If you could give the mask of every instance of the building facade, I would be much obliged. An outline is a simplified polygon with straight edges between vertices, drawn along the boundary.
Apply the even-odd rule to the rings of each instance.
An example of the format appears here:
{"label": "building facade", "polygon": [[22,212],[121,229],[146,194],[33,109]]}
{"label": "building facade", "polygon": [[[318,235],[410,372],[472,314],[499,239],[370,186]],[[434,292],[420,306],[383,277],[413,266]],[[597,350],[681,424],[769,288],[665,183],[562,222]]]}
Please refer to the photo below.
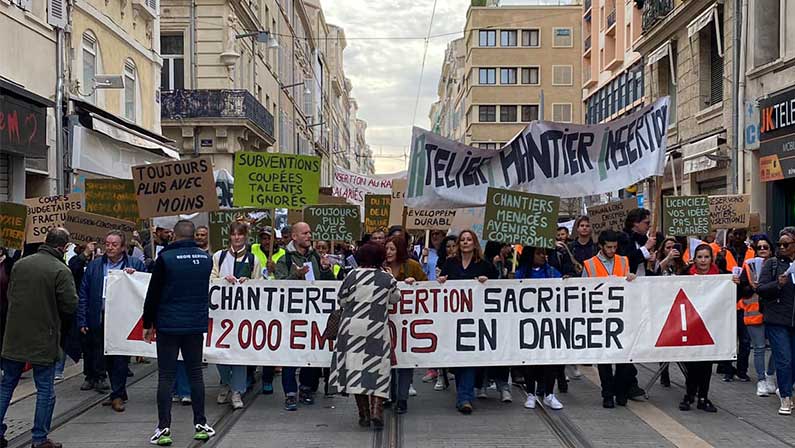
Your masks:
{"label": "building facade", "polygon": [[[578,69],[581,59],[581,6],[494,6],[471,6],[468,11],[462,44],[454,41],[448,51],[444,70],[446,74],[440,85],[442,106],[437,113],[438,125],[449,128],[446,132],[464,143],[484,148],[499,148],[513,137],[531,121],[541,119],[562,122],[576,122],[581,115],[582,93],[575,87],[581,85],[582,72]],[[461,48],[463,48],[463,70],[461,70]]]}

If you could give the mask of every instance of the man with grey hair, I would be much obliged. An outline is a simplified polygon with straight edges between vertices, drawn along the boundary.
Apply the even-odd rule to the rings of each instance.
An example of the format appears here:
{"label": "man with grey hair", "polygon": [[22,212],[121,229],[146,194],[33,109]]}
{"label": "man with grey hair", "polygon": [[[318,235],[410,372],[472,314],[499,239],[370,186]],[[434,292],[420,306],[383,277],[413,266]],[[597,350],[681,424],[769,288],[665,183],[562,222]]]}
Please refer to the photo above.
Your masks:
{"label": "man with grey hair", "polygon": [[36,405],[32,433],[32,447],[37,448],[60,448],[61,444],[48,440],[55,402],[54,378],[55,374],[55,364],[60,355],[62,328],[68,328],[78,301],[72,274],[63,259],[70,236],[65,228],[53,228],[48,232],[45,242],[38,249],[37,253],[17,261],[12,270],[8,292],[9,309],[2,353],[2,364],[3,376],[0,385],[0,419],[3,423],[0,427],[0,446],[7,446],[5,417],[13,394],[26,363],[33,365],[33,374],[37,392]]}

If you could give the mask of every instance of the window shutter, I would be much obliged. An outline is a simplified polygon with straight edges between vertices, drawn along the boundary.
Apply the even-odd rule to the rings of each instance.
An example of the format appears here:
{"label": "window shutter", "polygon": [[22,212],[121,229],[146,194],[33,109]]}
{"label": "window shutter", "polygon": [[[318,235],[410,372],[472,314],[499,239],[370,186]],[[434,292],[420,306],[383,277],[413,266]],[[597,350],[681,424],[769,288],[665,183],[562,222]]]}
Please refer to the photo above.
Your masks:
{"label": "window shutter", "polygon": [[572,66],[553,66],[553,85],[572,85]]}
{"label": "window shutter", "polygon": [[67,24],[66,4],[66,0],[47,0],[48,18],[48,23],[57,28],[65,28]]}
{"label": "window shutter", "polygon": [[0,201],[9,201],[10,191],[9,185],[10,181],[10,169],[9,156],[6,154],[0,154]]}
{"label": "window shutter", "polygon": [[158,15],[158,13],[157,0],[146,0],[146,5],[156,14],[154,15]]}
{"label": "window shutter", "polygon": [[709,104],[713,105],[721,102],[723,98],[723,76],[724,72],[723,59],[719,56],[716,40],[713,36],[709,36],[710,46],[710,93]]}

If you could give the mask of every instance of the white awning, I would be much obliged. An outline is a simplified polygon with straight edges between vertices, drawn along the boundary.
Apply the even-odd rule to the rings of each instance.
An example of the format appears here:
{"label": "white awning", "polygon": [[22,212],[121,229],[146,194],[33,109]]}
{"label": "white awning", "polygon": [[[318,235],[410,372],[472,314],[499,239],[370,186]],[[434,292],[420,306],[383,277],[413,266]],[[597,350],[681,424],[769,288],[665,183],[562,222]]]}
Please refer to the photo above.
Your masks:
{"label": "white awning", "polygon": [[175,150],[152,138],[146,135],[120,125],[95,113],[89,113],[92,119],[92,126],[94,130],[114,139],[138,147],[151,150],[159,150],[166,156],[175,160],[179,160],[179,153]]}
{"label": "white awning", "polygon": [[718,164],[716,159],[707,156],[715,154],[721,149],[720,137],[725,138],[725,134],[716,134],[693,143],[682,146],[683,174],[689,174],[716,168]]}
{"label": "white awning", "polygon": [[673,55],[672,41],[668,40],[653,51],[647,56],[647,66],[651,66],[654,64],[667,57],[669,58],[669,66],[671,79],[674,86],[676,85],[676,74],[674,65],[672,61],[671,55]]}
{"label": "white awning", "polygon": [[[131,145],[123,141],[85,127],[76,125],[72,132],[72,169],[96,174],[107,177],[123,179],[132,179],[132,166],[161,162],[171,160],[156,152]],[[94,125],[100,121],[96,120]]]}
{"label": "white awning", "polygon": [[721,39],[719,16],[717,8],[717,4],[713,4],[708,9],[703,12],[695,19],[689,23],[687,27],[688,31],[688,36],[690,39],[694,35],[713,22],[715,27],[715,33],[718,52],[719,56],[723,58],[723,47]]}

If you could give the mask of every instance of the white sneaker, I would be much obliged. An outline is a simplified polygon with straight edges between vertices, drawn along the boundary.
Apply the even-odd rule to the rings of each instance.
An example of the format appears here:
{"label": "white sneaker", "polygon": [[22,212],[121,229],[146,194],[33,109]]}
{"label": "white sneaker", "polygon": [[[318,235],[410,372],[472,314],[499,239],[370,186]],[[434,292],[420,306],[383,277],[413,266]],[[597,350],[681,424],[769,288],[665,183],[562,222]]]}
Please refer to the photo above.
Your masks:
{"label": "white sneaker", "polygon": [[563,408],[563,404],[556,398],[555,394],[550,394],[545,396],[543,400],[543,404],[547,407],[554,410],[559,410]]}
{"label": "white sneaker", "polygon": [[779,415],[791,415],[792,411],[792,404],[791,397],[785,397],[781,398],[781,404],[779,409],[778,412]]}
{"label": "white sneaker", "polygon": [[187,396],[183,397],[180,399],[182,405],[187,406],[192,404],[192,400],[191,397]]}
{"label": "white sneaker", "polygon": [[181,398],[175,395],[173,396],[172,397],[172,403],[179,403],[180,399]]}
{"label": "white sneaker", "polygon": [[233,392],[231,396],[231,403],[234,410],[240,409],[244,407],[241,396],[239,392]]}
{"label": "white sneaker", "polygon": [[511,403],[512,401],[512,396],[511,391],[507,389],[503,389],[501,392],[501,401],[504,403]]}
{"label": "white sneaker", "polygon": [[444,377],[440,376],[436,378],[436,382],[434,386],[434,390],[437,391],[441,391],[445,389]]}
{"label": "white sneaker", "polygon": [[767,390],[768,394],[771,394],[776,393],[777,388],[777,384],[775,376],[768,376],[766,379],[767,386]]}
{"label": "white sneaker", "polygon": [[161,446],[168,446],[172,444],[172,441],[170,432],[170,428],[159,429],[159,427],[150,438],[150,444]]}
{"label": "white sneaker", "polygon": [[528,409],[535,409],[537,400],[534,394],[529,394],[524,404],[524,407]]}
{"label": "white sneaker", "polygon": [[225,385],[221,385],[216,401],[217,401],[217,404],[223,404],[228,403],[230,398],[231,392],[229,386]]}
{"label": "white sneaker", "polygon": [[413,385],[414,384],[410,384],[408,394],[411,397],[417,396],[417,392]]}
{"label": "white sneaker", "polygon": [[484,399],[488,398],[487,391],[485,388],[475,388],[475,394],[476,398],[480,399]]}
{"label": "white sneaker", "polygon": [[194,428],[195,430],[194,440],[205,441],[209,440],[209,438],[213,437],[216,433],[214,429],[210,425],[206,424],[196,424]]}
{"label": "white sneaker", "polygon": [[768,385],[766,381],[764,380],[760,380],[757,384],[757,388],[756,395],[759,397],[765,397],[769,396],[768,389]]}

